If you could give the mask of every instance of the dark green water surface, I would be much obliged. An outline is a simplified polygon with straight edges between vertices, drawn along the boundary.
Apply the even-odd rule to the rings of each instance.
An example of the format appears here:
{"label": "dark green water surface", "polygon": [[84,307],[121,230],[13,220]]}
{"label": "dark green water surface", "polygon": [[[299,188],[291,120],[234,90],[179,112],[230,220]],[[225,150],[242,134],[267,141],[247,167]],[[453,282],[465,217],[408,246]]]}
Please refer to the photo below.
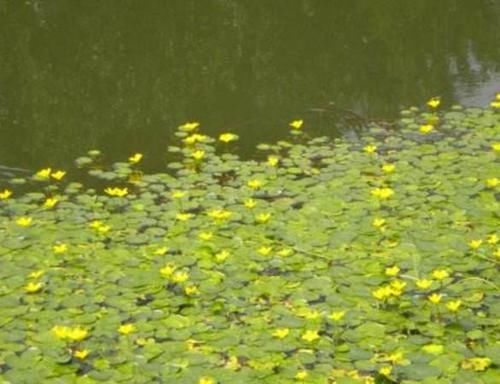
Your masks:
{"label": "dark green water surface", "polygon": [[287,134],[289,120],[304,117],[306,129],[314,134],[337,135],[357,124],[349,110],[367,119],[391,119],[403,106],[422,105],[430,96],[441,95],[445,104],[486,105],[500,87],[500,1],[488,0],[177,0],[0,0],[0,164],[35,169],[45,166],[70,168],[75,157],[93,148],[101,149],[112,161],[124,160],[133,152],[145,152],[145,167],[149,170],[164,170],[165,151],[177,126],[185,121],[199,120],[207,134],[229,131],[240,134],[239,151],[248,156],[257,143],[277,140]]}

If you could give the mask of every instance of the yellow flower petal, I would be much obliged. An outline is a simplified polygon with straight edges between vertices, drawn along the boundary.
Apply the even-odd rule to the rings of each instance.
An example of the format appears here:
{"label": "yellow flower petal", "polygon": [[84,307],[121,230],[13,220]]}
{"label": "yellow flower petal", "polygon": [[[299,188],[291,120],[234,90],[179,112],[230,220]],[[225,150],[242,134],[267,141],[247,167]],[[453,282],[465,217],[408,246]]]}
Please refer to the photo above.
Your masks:
{"label": "yellow flower petal", "polygon": [[31,217],[21,216],[23,217],[19,217],[16,221],[16,224],[23,227],[27,227],[32,225],[33,220]]}
{"label": "yellow flower petal", "polygon": [[427,101],[427,105],[431,108],[434,109],[440,106],[441,101],[440,97],[433,97]]}
{"label": "yellow flower petal", "polygon": [[378,146],[371,144],[369,144],[364,147],[363,148],[364,152],[369,153],[367,154],[372,154],[376,153],[377,147]]}
{"label": "yellow flower petal", "polygon": [[82,350],[76,350],[73,352],[73,356],[78,359],[83,360],[89,355],[90,351],[86,349]]}
{"label": "yellow flower petal", "polygon": [[262,224],[267,223],[270,219],[272,215],[270,215],[272,214],[268,212],[266,213],[261,213],[257,215],[255,219],[256,219],[257,222]]}
{"label": "yellow flower petal", "polygon": [[318,335],[318,330],[308,330],[302,335],[301,339],[306,341],[308,342],[312,342],[320,338],[319,333]]}
{"label": "yellow flower petal", "polygon": [[286,337],[289,333],[290,332],[288,328],[277,328],[272,334],[272,336],[277,338],[282,339]]}
{"label": "yellow flower petal", "polygon": [[59,243],[61,244],[57,244],[53,245],[52,249],[54,253],[59,254],[65,253],[68,249],[68,245],[64,243]]}
{"label": "yellow flower petal", "polygon": [[420,126],[419,130],[421,134],[427,134],[433,131],[434,130],[434,126],[431,124],[424,124]]}
{"label": "yellow flower petal", "polygon": [[54,179],[58,181],[62,180],[62,179],[66,174],[66,172],[61,170],[60,170],[53,172],[50,176]]}
{"label": "yellow flower petal", "polygon": [[220,134],[219,139],[222,142],[227,143],[238,140],[238,135],[231,133],[222,133],[224,134]]}
{"label": "yellow flower petal", "polygon": [[136,331],[136,326],[132,323],[125,323],[127,324],[123,324],[118,328],[118,332],[123,335],[127,335]]}
{"label": "yellow flower petal", "polygon": [[449,274],[447,270],[441,269],[437,269],[432,272],[432,277],[437,280],[443,280],[449,277]]}
{"label": "yellow flower petal", "polygon": [[196,129],[200,126],[200,123],[198,122],[186,122],[178,127],[179,130],[187,132],[190,132]]}
{"label": "yellow flower petal", "polygon": [[441,301],[442,297],[442,295],[441,294],[433,293],[432,295],[428,296],[428,300],[433,304],[437,304]]}
{"label": "yellow flower petal", "polygon": [[304,123],[305,122],[301,119],[297,120],[294,120],[289,124],[292,128],[297,130],[301,129]]}
{"label": "yellow flower petal", "polygon": [[50,168],[46,168],[38,171],[35,175],[37,178],[42,179],[48,179],[50,176],[52,169]]}
{"label": "yellow flower petal", "polygon": [[388,173],[393,173],[396,167],[394,164],[391,164],[387,163],[389,164],[384,164],[382,167],[383,172]]}
{"label": "yellow flower petal", "polygon": [[135,153],[135,154],[128,158],[129,162],[133,164],[135,164],[139,163],[142,159],[143,158],[143,154],[139,153]]}
{"label": "yellow flower petal", "polygon": [[0,200],[5,200],[9,198],[13,193],[13,192],[7,189],[5,189],[1,192],[0,193]]}
{"label": "yellow flower petal", "polygon": [[29,282],[24,288],[26,292],[32,294],[32,293],[36,293],[42,290],[43,286],[43,283],[39,282]]}

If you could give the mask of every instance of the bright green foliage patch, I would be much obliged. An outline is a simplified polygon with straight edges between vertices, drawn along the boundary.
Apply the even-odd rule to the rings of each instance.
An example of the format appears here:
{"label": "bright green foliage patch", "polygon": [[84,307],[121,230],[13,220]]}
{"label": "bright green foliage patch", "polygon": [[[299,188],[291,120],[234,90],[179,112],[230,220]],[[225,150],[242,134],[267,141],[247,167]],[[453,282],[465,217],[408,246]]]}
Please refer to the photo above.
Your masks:
{"label": "bright green foliage patch", "polygon": [[0,191],[0,378],[10,383],[84,383],[107,382],[213,384],[218,383],[498,383],[500,362],[499,221],[500,114],[492,110],[455,108],[442,114],[405,110],[394,131],[374,126],[359,140],[318,138],[306,141],[307,122],[292,121],[293,141],[260,146],[263,155],[260,161],[243,161],[229,152],[238,136],[224,133],[217,141],[200,133],[196,121],[179,127],[180,146],[169,148],[179,159],[170,165],[176,174],[142,175],[139,170],[142,154],[133,154],[128,161],[103,169],[98,150],[76,162],[107,184],[101,191],[86,189],[61,171],[46,169],[36,173],[37,191],[18,196],[7,189]]}

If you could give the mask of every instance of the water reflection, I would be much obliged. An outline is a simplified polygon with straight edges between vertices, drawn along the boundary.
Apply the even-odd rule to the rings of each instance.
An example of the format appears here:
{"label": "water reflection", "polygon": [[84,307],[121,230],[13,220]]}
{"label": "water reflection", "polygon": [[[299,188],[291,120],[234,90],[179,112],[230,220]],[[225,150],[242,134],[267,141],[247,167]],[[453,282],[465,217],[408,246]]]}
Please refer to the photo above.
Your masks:
{"label": "water reflection", "polygon": [[[265,3],[241,0],[97,1],[40,0],[24,2],[0,0],[0,146],[0,163],[32,168],[47,164],[62,167],[88,148],[102,148],[114,161],[138,150],[146,152],[146,165],[157,170],[164,166],[164,151],[176,126],[187,120],[200,119],[208,132],[235,131],[242,137],[242,153],[249,153],[257,142],[277,140],[286,134],[288,120],[306,115],[310,120],[309,130],[337,135],[340,109],[371,118],[391,118],[401,106],[419,104],[431,95],[442,95],[444,100],[484,105],[498,89],[500,67],[499,2],[484,0],[401,1],[339,0],[275,0]],[[333,104],[337,115],[327,112]]]}

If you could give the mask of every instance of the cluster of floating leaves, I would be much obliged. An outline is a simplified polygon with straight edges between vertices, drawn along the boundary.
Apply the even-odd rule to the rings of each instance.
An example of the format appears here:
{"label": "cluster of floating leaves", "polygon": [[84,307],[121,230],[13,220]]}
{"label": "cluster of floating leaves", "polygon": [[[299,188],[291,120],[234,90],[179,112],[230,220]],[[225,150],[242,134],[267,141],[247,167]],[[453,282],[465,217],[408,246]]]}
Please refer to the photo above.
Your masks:
{"label": "cluster of floating leaves", "polygon": [[431,99],[426,111],[404,110],[393,131],[373,124],[360,140],[307,138],[307,121],[291,121],[292,140],[260,145],[261,158],[245,162],[231,152],[239,138],[228,132],[215,139],[200,133],[200,124],[194,121],[178,127],[179,145],[168,148],[179,160],[170,164],[171,173],[143,174],[140,170],[142,154],[132,154],[128,160],[105,168],[98,150],[78,159],[76,164],[106,184],[102,190],[86,188],[61,170],[43,169],[34,175],[38,190],[19,195],[7,186],[0,193],[0,309],[0,378],[13,383],[85,383],[108,382],[212,384],[219,383],[498,383],[500,360],[500,317],[498,213],[500,137],[500,115],[493,104],[491,109],[464,109],[458,106],[438,114],[439,99]]}

